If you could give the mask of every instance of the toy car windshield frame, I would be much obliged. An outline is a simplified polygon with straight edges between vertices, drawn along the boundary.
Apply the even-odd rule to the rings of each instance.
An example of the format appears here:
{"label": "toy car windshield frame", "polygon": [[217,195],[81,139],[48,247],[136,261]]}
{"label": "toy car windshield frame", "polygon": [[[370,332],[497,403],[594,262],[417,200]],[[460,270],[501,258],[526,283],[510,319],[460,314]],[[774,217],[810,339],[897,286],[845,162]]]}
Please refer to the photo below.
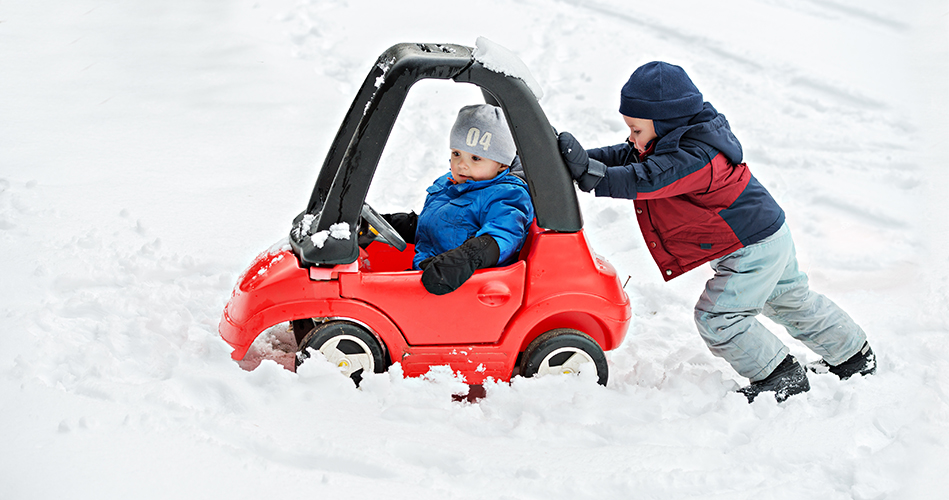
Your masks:
{"label": "toy car windshield frame", "polygon": [[[489,103],[498,105],[503,109],[514,139],[535,209],[537,223],[540,228],[562,232],[576,232],[582,229],[582,219],[573,182],[559,152],[556,135],[534,95],[523,80],[487,69],[474,57],[472,48],[460,45],[403,43],[392,46],[379,57],[358,92],[343,121],[326,157],[305,211],[297,217],[290,235],[291,246],[304,266],[350,264],[358,259],[359,249],[356,235],[361,210],[381,155],[409,89],[421,79],[447,79],[477,85]],[[316,243],[308,236],[324,231],[330,232],[333,224],[349,223],[350,238],[325,238]]]}

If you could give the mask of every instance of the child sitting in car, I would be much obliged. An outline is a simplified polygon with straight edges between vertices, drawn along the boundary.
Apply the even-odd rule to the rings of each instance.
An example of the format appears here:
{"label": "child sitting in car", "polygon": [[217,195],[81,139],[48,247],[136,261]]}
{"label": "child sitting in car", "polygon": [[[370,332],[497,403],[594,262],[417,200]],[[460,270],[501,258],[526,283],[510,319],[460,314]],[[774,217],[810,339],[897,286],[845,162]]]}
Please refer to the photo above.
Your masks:
{"label": "child sitting in car", "polygon": [[416,244],[413,269],[422,270],[422,284],[431,294],[444,295],[460,287],[478,269],[507,265],[515,260],[526,238],[534,213],[526,183],[509,171],[517,151],[502,109],[488,104],[463,106],[450,133],[450,171],[437,179],[427,190],[428,194],[421,213],[416,216],[415,212],[383,215],[406,241]]}

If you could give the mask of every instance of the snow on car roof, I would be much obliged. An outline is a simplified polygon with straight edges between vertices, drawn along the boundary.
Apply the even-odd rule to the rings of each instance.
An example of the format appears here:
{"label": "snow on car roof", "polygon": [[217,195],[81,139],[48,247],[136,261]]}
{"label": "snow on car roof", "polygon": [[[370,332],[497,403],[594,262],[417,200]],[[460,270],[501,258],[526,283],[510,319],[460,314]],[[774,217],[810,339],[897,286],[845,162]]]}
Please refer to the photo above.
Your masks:
{"label": "snow on car roof", "polygon": [[523,80],[527,85],[538,101],[543,97],[543,91],[539,84],[533,77],[524,62],[508,49],[484,37],[478,37],[473,55],[476,61],[480,62],[487,69]]}

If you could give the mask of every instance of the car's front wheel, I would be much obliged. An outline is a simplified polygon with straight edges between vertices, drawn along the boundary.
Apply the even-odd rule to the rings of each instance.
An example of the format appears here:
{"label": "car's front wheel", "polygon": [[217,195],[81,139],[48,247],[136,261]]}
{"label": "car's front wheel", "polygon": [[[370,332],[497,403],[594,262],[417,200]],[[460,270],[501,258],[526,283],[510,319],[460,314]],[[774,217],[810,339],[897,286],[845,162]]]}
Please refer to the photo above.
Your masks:
{"label": "car's front wheel", "polygon": [[331,321],[316,326],[305,336],[300,344],[296,362],[297,368],[310,357],[309,349],[321,352],[327,361],[338,367],[342,374],[353,379],[358,387],[364,373],[369,372],[382,373],[385,368],[385,357],[381,346],[378,340],[361,326],[345,321]]}
{"label": "car's front wheel", "polygon": [[555,374],[575,374],[591,370],[597,374],[598,383],[605,386],[608,379],[608,368],[605,355],[600,347],[591,337],[577,330],[563,328],[547,332],[537,338],[525,349],[521,374],[526,377],[550,375]]}

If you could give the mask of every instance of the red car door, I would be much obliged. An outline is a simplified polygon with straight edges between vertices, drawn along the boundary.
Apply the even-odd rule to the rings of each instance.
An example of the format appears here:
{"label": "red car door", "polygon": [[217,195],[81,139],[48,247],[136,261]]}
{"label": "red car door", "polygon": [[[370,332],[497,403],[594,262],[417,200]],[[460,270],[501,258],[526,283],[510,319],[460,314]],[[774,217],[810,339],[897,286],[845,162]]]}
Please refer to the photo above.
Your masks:
{"label": "red car door", "polygon": [[368,272],[340,274],[340,296],[366,302],[376,307],[391,318],[400,329],[409,345],[433,345],[495,343],[500,339],[503,330],[523,301],[527,263],[519,261],[507,267],[479,270],[457,290],[442,296],[430,294],[421,283],[421,271],[397,272]]}

